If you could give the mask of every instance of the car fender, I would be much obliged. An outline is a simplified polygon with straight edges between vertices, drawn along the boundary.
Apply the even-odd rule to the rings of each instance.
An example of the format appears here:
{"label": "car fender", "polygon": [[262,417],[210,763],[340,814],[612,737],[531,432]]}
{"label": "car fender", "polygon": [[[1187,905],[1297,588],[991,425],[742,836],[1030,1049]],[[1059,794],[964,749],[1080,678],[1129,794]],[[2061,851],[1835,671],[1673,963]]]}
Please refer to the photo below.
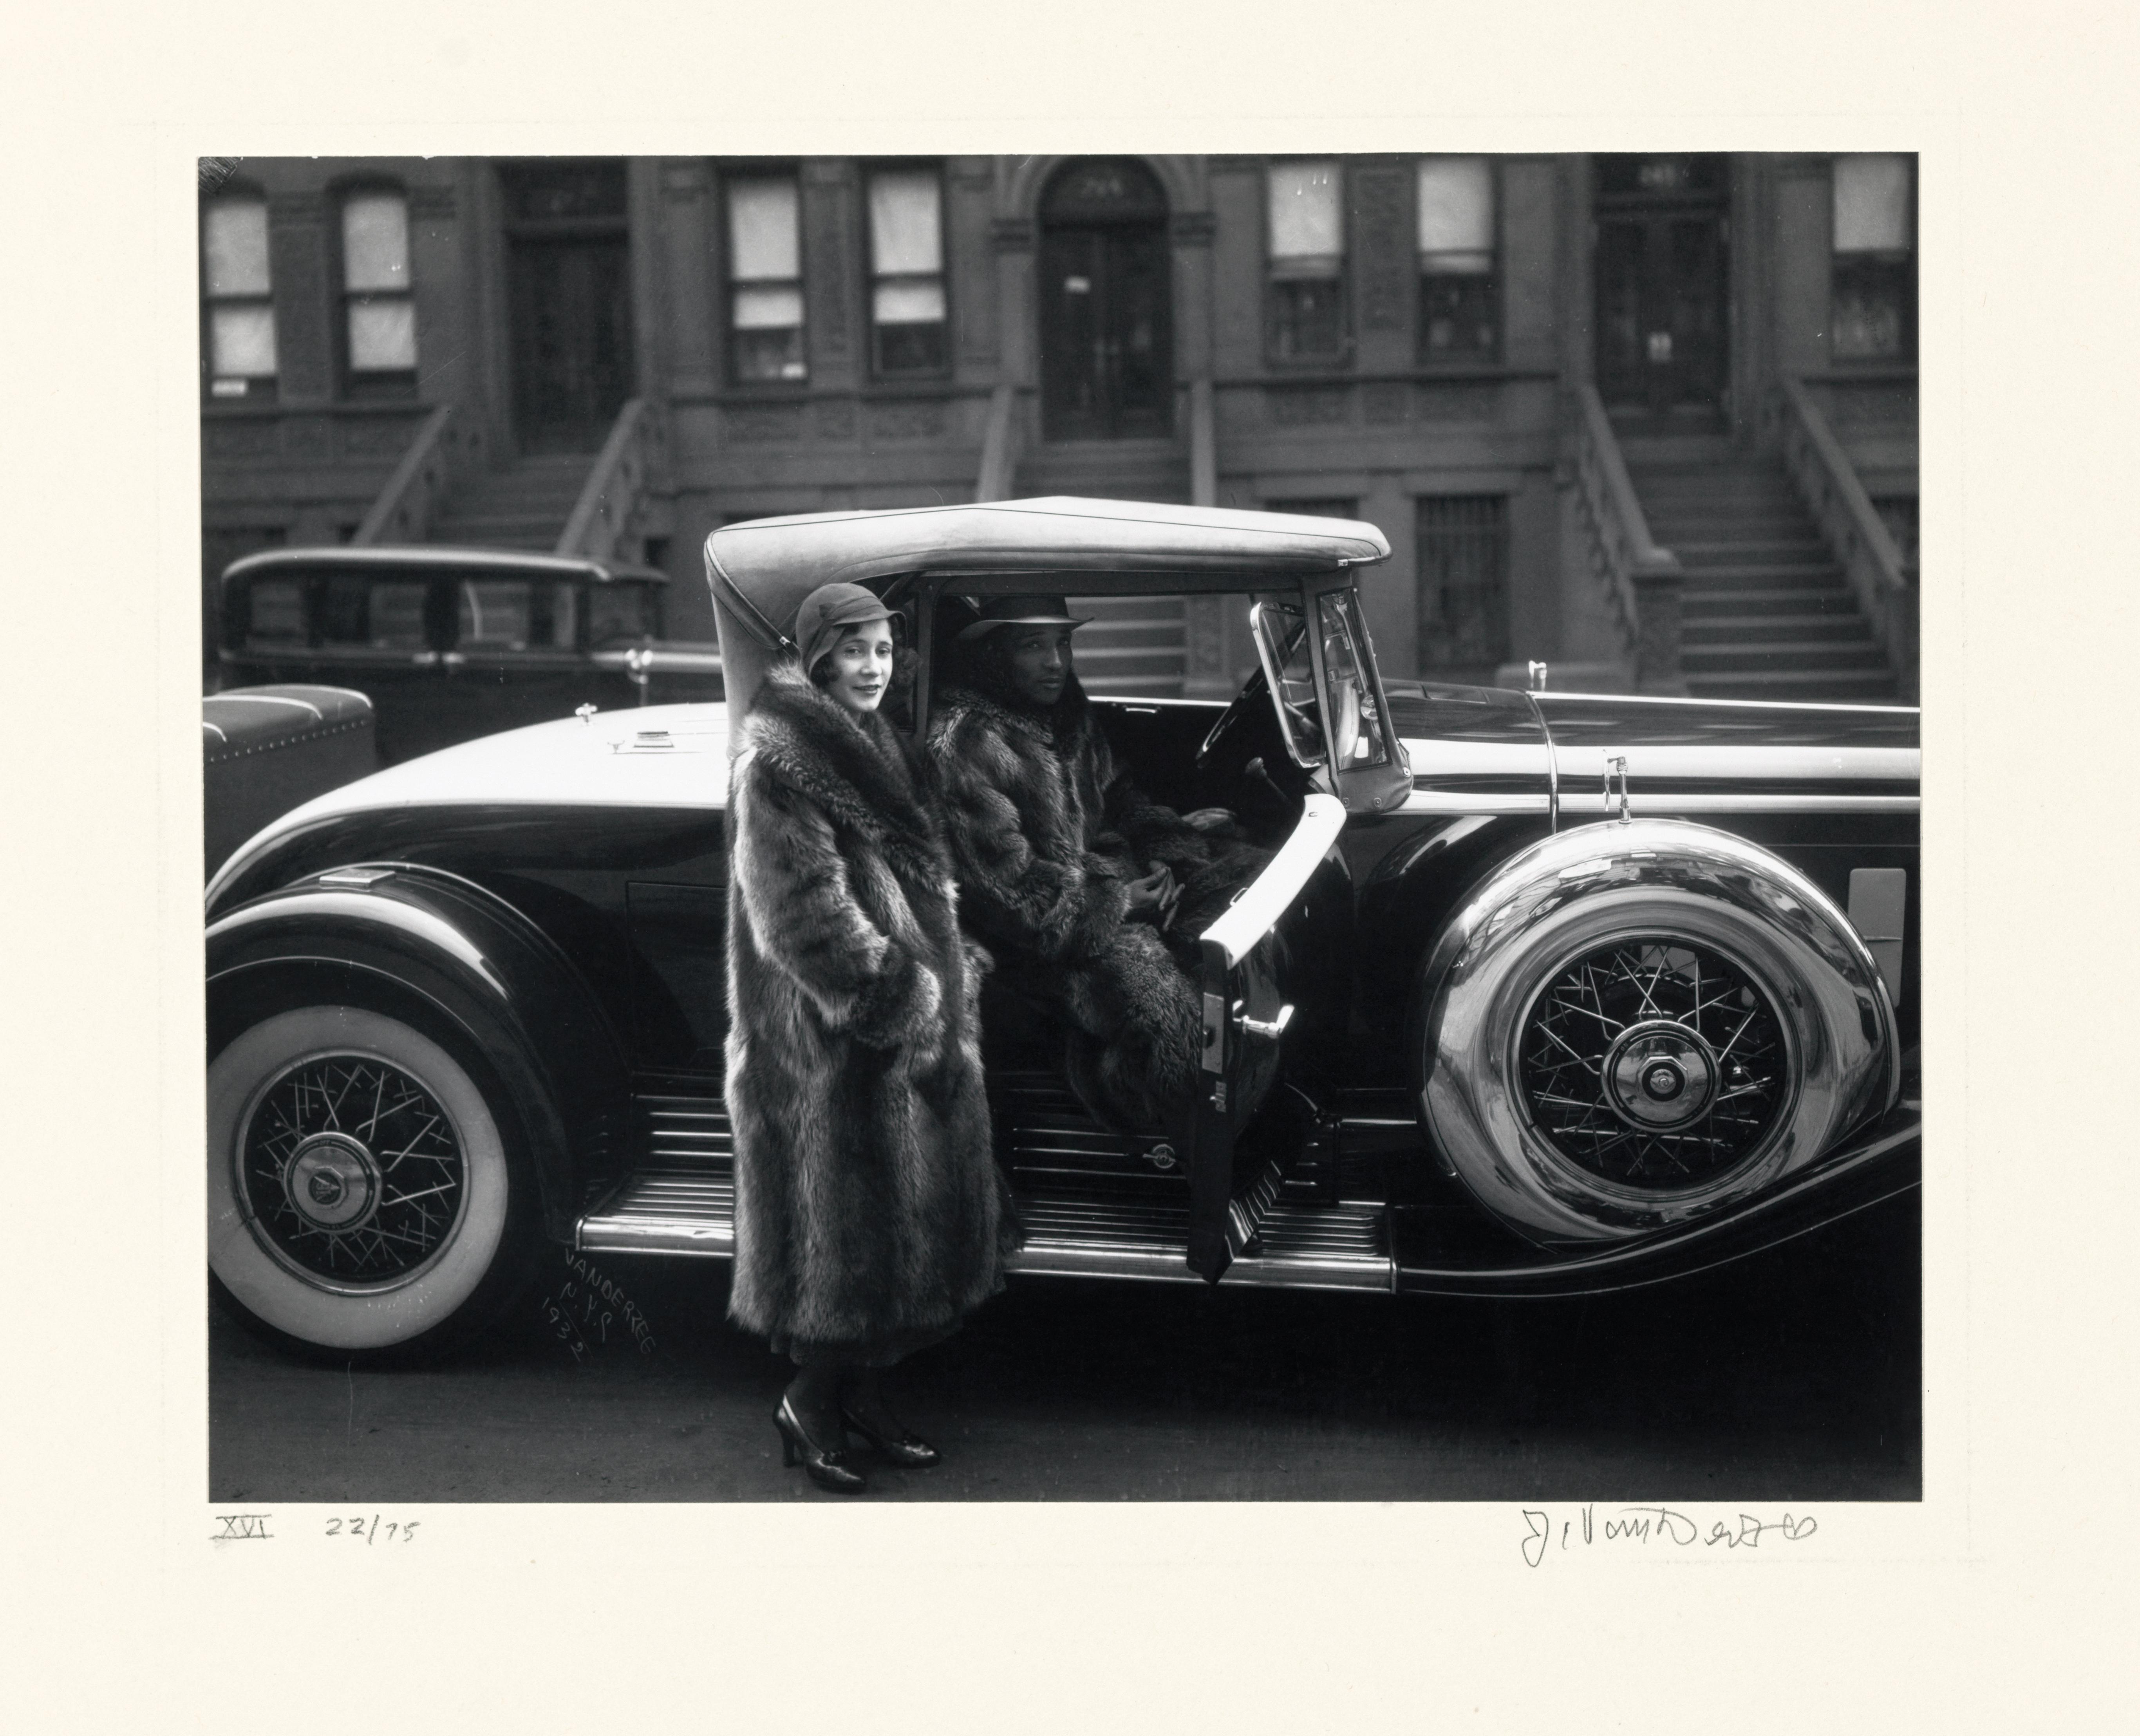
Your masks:
{"label": "car fender", "polygon": [[525,1126],[547,1233],[564,1241],[591,1190],[616,1173],[631,1080],[624,1049],[594,995],[555,944],[521,913],[489,891],[448,872],[403,864],[373,863],[331,869],[223,912],[206,934],[211,1020],[225,997],[240,997],[296,973],[337,973],[375,992],[419,998],[464,1034],[498,1075]]}

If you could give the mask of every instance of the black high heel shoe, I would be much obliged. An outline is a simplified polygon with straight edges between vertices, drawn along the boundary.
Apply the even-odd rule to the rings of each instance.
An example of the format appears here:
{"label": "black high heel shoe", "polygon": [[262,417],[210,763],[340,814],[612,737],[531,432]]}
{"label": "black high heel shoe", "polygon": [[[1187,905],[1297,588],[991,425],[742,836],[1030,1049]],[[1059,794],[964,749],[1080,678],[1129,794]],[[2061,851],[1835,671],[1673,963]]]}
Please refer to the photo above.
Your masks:
{"label": "black high heel shoe", "polygon": [[894,1437],[883,1434],[856,1415],[843,1400],[840,1409],[844,1425],[862,1437],[876,1451],[894,1464],[906,1469],[926,1469],[940,1463],[940,1453],[920,1438],[904,1430]]}
{"label": "black high heel shoe", "polygon": [[866,1488],[866,1476],[847,1463],[845,1446],[823,1447],[812,1439],[798,1419],[785,1395],[773,1418],[783,1441],[784,1468],[793,1468],[799,1461],[812,1481],[826,1489],[842,1493],[859,1493]]}

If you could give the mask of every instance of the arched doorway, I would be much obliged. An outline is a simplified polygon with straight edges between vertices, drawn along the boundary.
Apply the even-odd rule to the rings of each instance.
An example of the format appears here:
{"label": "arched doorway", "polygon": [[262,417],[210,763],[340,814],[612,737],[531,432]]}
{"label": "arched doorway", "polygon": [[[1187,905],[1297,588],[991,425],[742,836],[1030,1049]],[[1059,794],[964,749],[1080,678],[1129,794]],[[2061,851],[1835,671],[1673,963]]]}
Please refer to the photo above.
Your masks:
{"label": "arched doorway", "polygon": [[1171,286],[1166,194],[1150,169],[1131,159],[1085,159],[1068,163],[1053,174],[1041,199],[1038,277],[1043,433],[1051,439],[1150,437],[1170,433],[1172,421]]}

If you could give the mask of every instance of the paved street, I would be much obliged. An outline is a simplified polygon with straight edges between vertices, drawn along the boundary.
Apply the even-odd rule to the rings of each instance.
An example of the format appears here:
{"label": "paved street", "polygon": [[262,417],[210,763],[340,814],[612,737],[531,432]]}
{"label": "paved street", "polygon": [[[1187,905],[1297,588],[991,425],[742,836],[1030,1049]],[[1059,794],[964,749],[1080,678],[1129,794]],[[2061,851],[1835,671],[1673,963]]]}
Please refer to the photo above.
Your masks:
{"label": "paved street", "polygon": [[[893,1389],[911,1424],[945,1449],[945,1464],[926,1473],[873,1469],[873,1493],[889,1498],[1122,1499],[1915,1498],[1920,1485],[1917,1214],[1909,1199],[1741,1266],[1658,1291],[1563,1302],[1475,1303],[1026,1280],[998,1299],[960,1336],[901,1370]],[[721,1322],[726,1268],[606,1259],[594,1272],[573,1271],[558,1253],[517,1316],[478,1350],[434,1371],[381,1373],[301,1365],[263,1347],[220,1316],[211,1330],[211,1498],[218,1501],[765,1500],[825,1498],[781,1464],[770,1417],[784,1366]],[[587,1321],[587,1288],[606,1279],[610,1293]]]}

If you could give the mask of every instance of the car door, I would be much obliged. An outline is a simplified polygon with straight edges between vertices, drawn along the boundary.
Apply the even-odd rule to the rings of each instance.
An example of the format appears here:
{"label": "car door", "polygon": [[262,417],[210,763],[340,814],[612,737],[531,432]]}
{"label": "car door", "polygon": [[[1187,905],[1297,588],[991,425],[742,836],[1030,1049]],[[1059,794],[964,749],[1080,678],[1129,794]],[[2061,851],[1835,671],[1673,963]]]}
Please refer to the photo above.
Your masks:
{"label": "car door", "polygon": [[1260,875],[1200,937],[1201,1051],[1199,1093],[1190,1131],[1190,1219],[1186,1254],[1190,1268],[1215,1283],[1245,1245],[1253,1226],[1235,1199],[1234,1150],[1237,1139],[1260,1100],[1294,1012],[1283,999],[1268,943],[1276,926],[1333,851],[1347,816],[1338,799],[1319,791],[1308,793],[1292,833]]}
{"label": "car door", "polygon": [[1401,803],[1412,784],[1409,763],[1394,732],[1352,582],[1347,578],[1305,590],[1297,599],[1265,599],[1251,611],[1252,631],[1288,753],[1313,782],[1293,831],[1264,870],[1200,939],[1201,1075],[1190,1150],[1191,1195],[1188,1258],[1192,1269],[1215,1283],[1245,1244],[1253,1226],[1236,1199],[1234,1144],[1262,1095],[1258,1085],[1275,1061],[1293,1013],[1279,993],[1269,938],[1335,847],[1349,812],[1382,813]]}

